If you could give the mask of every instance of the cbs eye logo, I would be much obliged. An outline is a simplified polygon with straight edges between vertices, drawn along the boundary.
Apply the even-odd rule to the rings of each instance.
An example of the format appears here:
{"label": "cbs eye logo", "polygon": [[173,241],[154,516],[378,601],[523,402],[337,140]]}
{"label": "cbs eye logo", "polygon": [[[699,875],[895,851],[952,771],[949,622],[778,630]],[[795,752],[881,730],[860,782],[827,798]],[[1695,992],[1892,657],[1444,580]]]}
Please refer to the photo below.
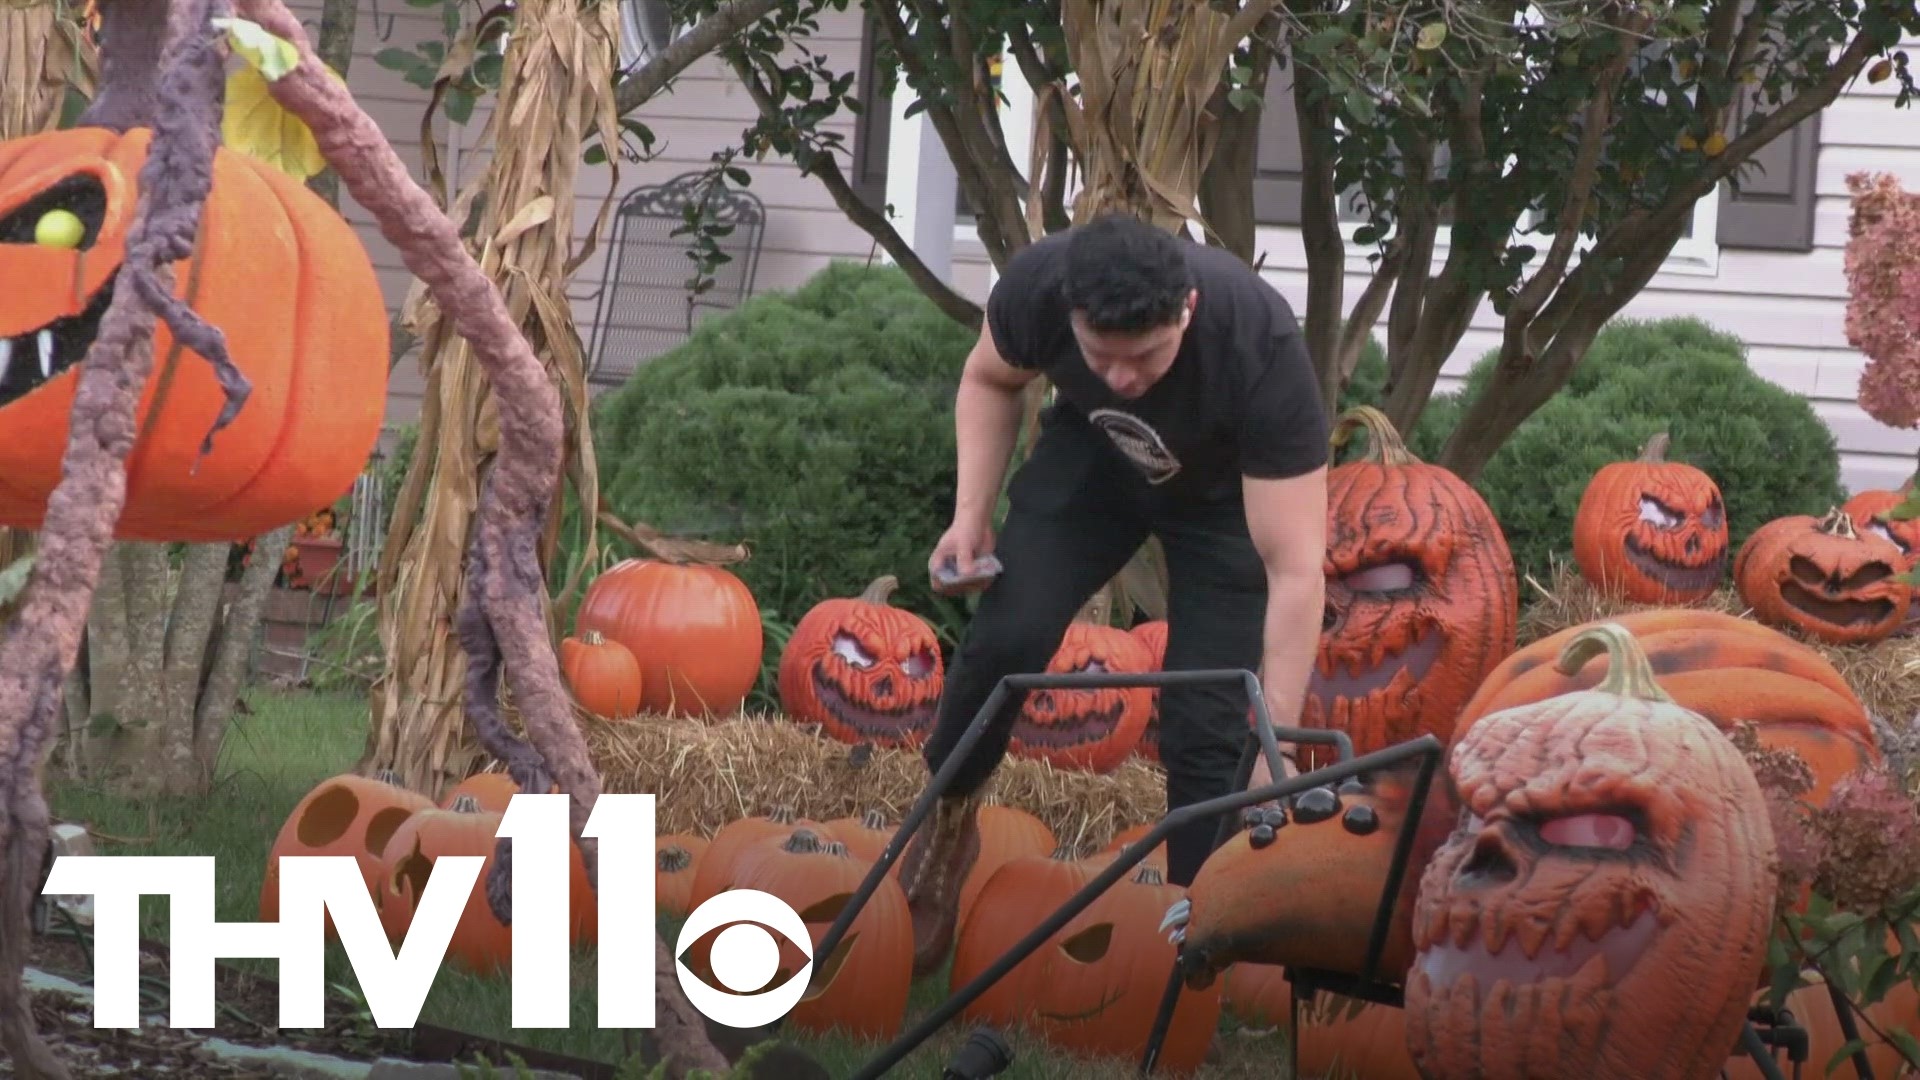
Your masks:
{"label": "cbs eye logo", "polygon": [[[780,1019],[797,1005],[809,986],[814,962],[811,935],[798,913],[782,900],[764,891],[738,889],[719,893],[691,911],[676,940],[675,963],[681,989],[698,1012],[717,1023],[734,1028],[759,1028]],[[780,946],[766,927],[774,928],[791,940],[807,959],[793,977],[780,986],[758,994],[744,992],[765,985],[779,970]],[[710,947],[709,966],[725,990],[715,989],[690,970],[682,959],[693,943],[712,930],[725,926]]]}

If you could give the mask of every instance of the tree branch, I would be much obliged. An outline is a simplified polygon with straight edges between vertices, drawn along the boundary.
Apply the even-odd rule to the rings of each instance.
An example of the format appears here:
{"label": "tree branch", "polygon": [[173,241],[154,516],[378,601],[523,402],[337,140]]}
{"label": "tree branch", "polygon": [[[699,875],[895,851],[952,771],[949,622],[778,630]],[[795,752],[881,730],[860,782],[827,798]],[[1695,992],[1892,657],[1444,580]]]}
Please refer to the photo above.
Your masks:
{"label": "tree branch", "polygon": [[745,28],[773,11],[784,0],[726,0],[652,59],[621,82],[616,90],[615,111],[623,116],[641,107],[688,67],[737,37]]}
{"label": "tree branch", "polygon": [[1339,366],[1339,345],[1344,316],[1345,244],[1338,217],[1338,192],[1335,179],[1336,152],[1334,111],[1326,78],[1314,68],[1294,64],[1293,95],[1298,124],[1302,167],[1300,225],[1308,278],[1303,328],[1307,348],[1319,376],[1323,407],[1331,413],[1336,407],[1342,382]]}
{"label": "tree branch", "polygon": [[1389,244],[1373,275],[1348,316],[1339,341],[1336,365],[1339,381],[1334,388],[1334,400],[1356,370],[1361,354],[1407,260],[1408,247],[1403,237],[1395,237]]}
{"label": "tree branch", "polygon": [[233,708],[237,701],[245,678],[255,629],[259,623],[268,594],[279,569],[280,557],[292,538],[294,526],[288,524],[255,540],[252,557],[242,572],[235,601],[228,610],[204,687],[200,691],[195,714],[195,757],[205,764],[216,763]]}
{"label": "tree branch", "polygon": [[[981,307],[953,290],[930,269],[886,218],[856,194],[831,155],[812,147],[796,131],[796,162],[802,170],[818,177],[842,213],[854,224],[866,231],[894,260],[920,290],[946,314],[970,329],[978,329],[984,319]],[[780,108],[746,59],[738,50],[726,50],[725,57],[765,119],[782,122]]]}

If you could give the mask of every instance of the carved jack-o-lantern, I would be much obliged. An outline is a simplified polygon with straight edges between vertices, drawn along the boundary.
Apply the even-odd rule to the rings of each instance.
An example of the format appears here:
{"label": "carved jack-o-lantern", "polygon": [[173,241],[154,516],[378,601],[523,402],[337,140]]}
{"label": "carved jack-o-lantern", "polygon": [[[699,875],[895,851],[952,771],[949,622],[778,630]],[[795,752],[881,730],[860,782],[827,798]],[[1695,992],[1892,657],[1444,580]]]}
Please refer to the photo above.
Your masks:
{"label": "carved jack-o-lantern", "polygon": [[1877,536],[1895,545],[1907,559],[1909,568],[1920,559],[1920,517],[1895,520],[1890,517],[1890,512],[1907,500],[1906,492],[1884,489],[1872,489],[1855,493],[1841,508],[1853,521],[1859,531]]}
{"label": "carved jack-o-lantern", "polygon": [[[1008,750],[1013,755],[1047,760],[1056,767],[1106,773],[1120,766],[1138,746],[1152,702],[1150,690],[1138,688],[1046,689],[1028,691],[1021,710],[1012,724]],[[1103,589],[1070,625],[1047,669],[1051,673],[1092,672],[1141,673],[1153,670],[1154,664],[1145,644],[1126,631],[1107,624],[1105,613],[1108,600]]]}
{"label": "carved jack-o-lantern", "polygon": [[[201,541],[246,540],[329,505],[351,487],[381,433],[388,380],[388,310],[368,255],[351,225],[294,177],[258,159],[222,148],[215,151],[211,186],[193,255],[175,266],[175,295],[223,334],[230,359],[251,384],[250,397],[202,458],[202,444],[228,400],[211,364],[177,344],[164,320],[154,326],[152,371],[135,416],[137,440],[127,462],[127,497],[115,535],[122,539]],[[51,492],[59,481],[79,372],[118,282],[152,131],[79,127],[0,142],[0,432],[0,525],[38,529]]]}
{"label": "carved jack-o-lantern", "polygon": [[798,623],[782,654],[777,676],[783,709],[797,721],[818,723],[828,736],[845,742],[897,746],[917,746],[929,733],[943,686],[944,668],[938,638],[930,625],[916,614],[887,603],[899,581],[890,574],[876,579],[858,598],[830,598],[815,605]]}
{"label": "carved jack-o-lantern", "polygon": [[1851,516],[1836,508],[1820,519],[1798,514],[1773,520],[1757,529],[1737,553],[1733,570],[1738,591],[1759,620],[1778,626],[1788,626],[1818,640],[1836,644],[1864,644],[1882,640],[1904,624],[1911,604],[1911,588],[1898,579],[1908,561],[1891,541],[1857,529]]}
{"label": "carved jack-o-lantern", "polygon": [[1599,687],[1488,715],[1467,731],[1450,752],[1450,771],[1462,804],[1460,824],[1426,867],[1413,922],[1418,957],[1406,987],[1407,1046],[1425,1077],[1527,1080],[1572,1077],[1702,1080],[1716,1076],[1730,1054],[1765,962],[1777,885],[1773,836],[1761,789],[1738,749],[1705,718],[1677,705],[1660,688],[1629,632],[1604,623],[1573,638],[1563,655],[1564,666],[1576,667],[1602,648],[1609,653],[1609,672]]}
{"label": "carved jack-o-lantern", "polygon": [[1664,460],[1669,437],[1664,433],[1652,437],[1636,461],[1610,463],[1597,471],[1583,494],[1574,522],[1573,555],[1582,576],[1602,590],[1639,603],[1688,603],[1712,594],[1724,578],[1729,539],[1724,503],[1718,485],[1703,471],[1689,464]]}
{"label": "carved jack-o-lantern", "polygon": [[[1334,427],[1333,444],[1342,445],[1356,426],[1368,431],[1368,455],[1330,470],[1326,602],[1319,652],[1301,719],[1303,726],[1345,730],[1359,755],[1448,727],[1481,678],[1515,647],[1519,589],[1509,547],[1489,506],[1469,484],[1447,469],[1416,459],[1380,411],[1363,406],[1344,413]],[[1302,748],[1303,766],[1329,764],[1333,756],[1321,748]]]}

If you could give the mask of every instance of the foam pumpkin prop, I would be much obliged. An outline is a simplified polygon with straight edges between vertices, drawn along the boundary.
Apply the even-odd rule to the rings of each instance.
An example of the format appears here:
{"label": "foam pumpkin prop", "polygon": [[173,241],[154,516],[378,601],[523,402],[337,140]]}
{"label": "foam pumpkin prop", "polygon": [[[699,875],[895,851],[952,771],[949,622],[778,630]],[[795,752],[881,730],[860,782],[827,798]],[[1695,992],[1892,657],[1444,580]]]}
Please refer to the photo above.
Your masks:
{"label": "foam pumpkin prop", "polygon": [[1796,514],[1769,521],[1754,532],[1735,556],[1734,577],[1740,595],[1760,621],[1776,626],[1789,627],[1819,641],[1837,645],[1861,645],[1879,642],[1904,625],[1911,603],[1911,587],[1897,579],[1907,565],[1907,557],[1890,541],[1858,529],[1849,514],[1835,508],[1822,518]]}
{"label": "foam pumpkin prop", "polygon": [[1909,569],[1920,559],[1920,518],[1894,520],[1890,513],[1906,501],[1906,492],[1883,489],[1872,489],[1855,493],[1840,509],[1854,521],[1857,529],[1889,541],[1905,555]]}
{"label": "foam pumpkin prop", "polygon": [[626,646],[606,638],[597,631],[589,629],[578,635],[565,637],[561,643],[559,658],[563,674],[577,702],[591,715],[607,720],[630,719],[638,713],[643,694],[644,678],[639,662]]}
{"label": "foam pumpkin prop", "polygon": [[[346,773],[315,784],[293,809],[276,836],[269,851],[259,905],[260,921],[278,922],[280,891],[279,862],[283,856],[352,855],[377,906],[381,899],[382,856],[387,842],[406,820],[419,811],[433,808],[432,800],[399,784],[397,774],[385,772],[369,777]],[[330,913],[325,923],[329,938],[338,935]]]}
{"label": "foam pumpkin prop", "polygon": [[[1012,724],[1008,750],[1012,755],[1044,760],[1058,768],[1105,773],[1120,767],[1139,745],[1153,699],[1148,687],[1030,690]],[[1069,626],[1046,670],[1054,674],[1086,672],[1146,673],[1155,667],[1145,645],[1127,631],[1107,624],[1107,594],[1101,589]]]}
{"label": "foam pumpkin prop", "polygon": [[[956,993],[988,969],[1097,875],[1110,859],[1080,857],[1072,848],[1062,845],[1049,854],[1029,854],[1006,860],[987,876],[970,906],[965,907],[957,920],[949,976],[949,993]],[[1007,1026],[1028,1023],[1037,991],[1031,984],[1047,963],[1043,954],[1061,935],[1056,937],[1017,963],[1001,978],[961,1011],[970,1022]]]}
{"label": "foam pumpkin prop", "polygon": [[887,600],[898,586],[898,578],[887,574],[873,581],[858,597],[836,597],[819,602],[800,619],[781,654],[777,682],[784,712],[799,722],[819,724],[828,737],[847,743],[905,747],[919,746],[931,731],[944,682],[944,666],[939,641],[931,625],[915,613],[891,605]]}
{"label": "foam pumpkin prop", "polygon": [[[1344,413],[1335,424],[1331,441],[1338,448],[1359,428],[1369,436],[1366,455],[1330,469],[1325,611],[1318,655],[1301,720],[1303,726],[1345,730],[1356,754],[1366,754],[1449,726],[1480,680],[1514,648],[1518,617],[1518,586],[1510,550],[1499,524],[1483,498],[1454,472],[1415,458],[1382,412],[1364,405]],[[1327,748],[1301,747],[1303,769],[1333,763]]]}
{"label": "foam pumpkin prop", "polygon": [[1407,1047],[1424,1076],[1435,1079],[1496,1076],[1516,1080],[1611,1076],[1666,1080],[1709,1080],[1726,1064],[1765,964],[1777,885],[1773,836],[1762,792],[1741,752],[1710,722],[1667,696],[1628,630],[1604,623],[1572,638],[1563,654],[1563,667],[1577,667],[1596,651],[1607,651],[1610,670],[1597,687],[1484,716],[1451,749],[1449,769],[1463,808],[1460,823],[1425,868],[1413,924],[1418,958],[1405,992]]}
{"label": "foam pumpkin prop", "polygon": [[[304,518],[350,491],[380,435],[388,382],[388,312],[369,257],[352,226],[298,180],[261,160],[220,147],[194,253],[175,267],[175,295],[224,335],[230,358],[251,385],[250,397],[202,458],[202,443],[228,401],[209,363],[176,343],[163,319],[154,326],[154,368],[135,413],[137,440],[127,460],[127,493],[115,538],[154,541],[242,541]],[[79,371],[115,290],[152,131],[80,127],[0,142],[0,391],[0,526],[40,528],[49,496],[59,481]]]}
{"label": "foam pumpkin prop", "polygon": [[[1134,626],[1129,632],[1146,646],[1152,662],[1152,671],[1163,670],[1167,643],[1168,621],[1161,619],[1147,621]],[[1149,690],[1150,705],[1148,716],[1136,754],[1149,761],[1158,762],[1160,729],[1159,688]]]}
{"label": "foam pumpkin prop", "polygon": [[1841,777],[1879,761],[1880,754],[1868,712],[1844,676],[1818,651],[1778,630],[1722,612],[1688,607],[1635,612],[1569,627],[1519,649],[1491,673],[1461,712],[1453,737],[1457,741],[1483,716],[1597,686],[1611,669],[1609,654],[1589,654],[1575,669],[1561,666],[1562,653],[1573,639],[1610,621],[1632,634],[1662,690],[1686,709],[1702,715],[1729,734],[1740,721],[1752,721],[1761,746],[1794,751],[1811,767],[1815,784],[1807,797],[1821,802]]}
{"label": "foam pumpkin prop", "polygon": [[639,558],[623,560],[595,578],[586,591],[575,618],[575,635],[594,631],[626,647],[642,667],[641,711],[678,716],[725,715],[738,710],[761,672],[763,641],[762,615],[750,590],[742,580],[722,566]]}
{"label": "foam pumpkin prop", "polygon": [[1690,604],[1713,593],[1724,579],[1730,538],[1722,493],[1711,477],[1695,465],[1665,460],[1670,437],[1665,432],[1652,437],[1635,461],[1610,463],[1598,469],[1585,490],[1574,519],[1573,557],[1582,576],[1602,591],[1640,604]]}

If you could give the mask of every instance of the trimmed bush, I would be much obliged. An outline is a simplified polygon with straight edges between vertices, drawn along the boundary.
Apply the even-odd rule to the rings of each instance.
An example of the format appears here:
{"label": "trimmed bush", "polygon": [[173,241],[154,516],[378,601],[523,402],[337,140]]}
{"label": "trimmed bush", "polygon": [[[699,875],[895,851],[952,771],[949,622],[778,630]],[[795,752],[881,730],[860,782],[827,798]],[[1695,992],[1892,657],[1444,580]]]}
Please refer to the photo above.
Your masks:
{"label": "trimmed bush", "polygon": [[[1735,549],[1762,523],[1784,514],[1820,513],[1844,500],[1836,440],[1805,398],[1765,380],[1748,366],[1742,341],[1693,317],[1656,320],[1617,320],[1604,329],[1563,390],[1527,419],[1497,452],[1475,485],[1501,520],[1520,572],[1546,581],[1554,559],[1570,559],[1573,516],[1589,479],[1604,463],[1632,458],[1654,432],[1667,431],[1673,440],[1667,457],[1699,466],[1718,482],[1727,502],[1731,543]],[[1468,404],[1486,384],[1498,355],[1491,351],[1473,366],[1460,390],[1435,395],[1407,441],[1421,457],[1434,461]],[[1371,349],[1351,388],[1375,401],[1384,378],[1384,356]]]}
{"label": "trimmed bush", "polygon": [[705,321],[685,344],[644,364],[627,383],[595,400],[596,447],[605,497],[622,519],[647,523],[670,535],[749,544],[754,557],[732,568],[751,588],[770,622],[790,625],[822,598],[856,594],[875,577],[891,572],[901,580],[895,602],[951,629],[955,611],[926,587],[926,555],[950,520],[955,468],[952,399],[973,335],[941,313],[896,268],[834,264],[796,291],[755,296],[733,312]]}

